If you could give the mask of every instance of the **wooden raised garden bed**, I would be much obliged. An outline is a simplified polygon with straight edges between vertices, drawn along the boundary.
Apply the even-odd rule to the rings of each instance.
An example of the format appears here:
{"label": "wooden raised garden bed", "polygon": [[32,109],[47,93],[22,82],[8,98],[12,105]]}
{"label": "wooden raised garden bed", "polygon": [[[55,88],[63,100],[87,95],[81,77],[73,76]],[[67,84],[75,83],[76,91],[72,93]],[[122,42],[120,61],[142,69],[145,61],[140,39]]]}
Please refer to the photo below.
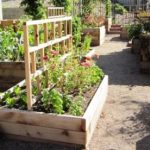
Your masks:
{"label": "wooden raised garden bed", "polygon": [[120,39],[123,40],[129,40],[129,37],[128,32],[126,28],[123,28],[120,34]]}
{"label": "wooden raised garden bed", "polygon": [[29,112],[25,111],[4,109],[0,109],[0,132],[7,134],[12,135],[22,136],[28,138],[33,138],[47,140],[62,142],[68,143],[72,143],[87,146],[89,143],[98,120],[100,115],[107,96],[108,84],[108,78],[109,77],[105,76],[97,91],[93,97],[87,109],[82,117],[77,117],[66,115],[47,114],[29,111]]}
{"label": "wooden raised garden bed", "polygon": [[102,27],[93,28],[89,28],[83,29],[83,37],[87,35],[89,35],[90,36],[92,41],[91,42],[91,46],[98,46],[103,44],[105,40],[106,32],[105,26],[100,26]]}
{"label": "wooden raised garden bed", "polygon": [[[108,76],[104,76],[104,77],[92,98],[87,107],[84,113],[79,117],[71,115],[61,115],[54,113],[49,113],[39,112],[33,111],[32,107],[38,99],[33,99],[33,82],[36,82],[38,92],[41,92],[41,82],[40,78],[39,78],[41,74],[45,76],[46,84],[46,88],[49,88],[48,83],[48,69],[44,61],[45,55],[46,50],[52,51],[53,46],[58,45],[62,48],[58,50],[66,49],[67,50],[62,52],[66,53],[72,50],[72,30],[71,17],[61,17],[61,18],[41,20],[39,21],[29,21],[24,24],[24,37],[25,59],[25,68],[26,80],[21,82],[16,86],[22,87],[26,86],[27,104],[27,110],[22,110],[11,108],[13,109],[9,109],[5,106],[0,108],[0,132],[8,135],[26,138],[27,139],[34,139],[48,141],[55,141],[60,142],[71,143],[81,145],[87,148],[90,141],[100,115],[107,96],[108,86]],[[31,45],[29,39],[29,28],[31,25],[34,29],[34,44]],[[43,43],[39,43],[39,26],[42,25],[44,33],[44,39]],[[51,31],[48,31],[48,26],[50,23],[52,27]],[[13,94],[14,87],[8,90]],[[5,94],[5,93],[0,95],[1,101]],[[50,34],[52,37],[47,36]],[[62,32],[62,26],[64,27]],[[37,52],[40,55],[36,55]]]}
{"label": "wooden raised garden bed", "polygon": [[[19,61],[24,59],[19,59],[20,54],[18,48],[22,44],[16,41],[21,39],[16,35],[17,29],[17,25],[18,25],[20,21],[18,20],[10,19],[6,19],[8,20],[0,20],[0,28],[2,28],[2,32],[1,35],[2,41],[0,42],[4,43],[1,48],[2,49],[1,53],[0,68],[0,90],[1,92],[6,90],[18,83],[24,79],[25,79],[25,64],[23,61]],[[10,28],[12,28],[12,30],[5,30],[9,27]],[[11,41],[15,41],[17,43],[15,43]],[[18,49],[18,52],[15,51],[17,51]],[[4,35],[4,39],[3,37]],[[7,50],[7,54],[6,52]],[[8,42],[9,41],[11,42]]]}
{"label": "wooden raised garden bed", "polygon": [[3,91],[4,91],[8,89],[18,83],[24,79],[25,79],[25,63],[23,62],[0,62],[0,90]]}
{"label": "wooden raised garden bed", "polygon": [[141,42],[140,53],[141,60],[140,63],[140,71],[144,73],[150,73],[150,35],[142,34],[140,37],[140,44]]}

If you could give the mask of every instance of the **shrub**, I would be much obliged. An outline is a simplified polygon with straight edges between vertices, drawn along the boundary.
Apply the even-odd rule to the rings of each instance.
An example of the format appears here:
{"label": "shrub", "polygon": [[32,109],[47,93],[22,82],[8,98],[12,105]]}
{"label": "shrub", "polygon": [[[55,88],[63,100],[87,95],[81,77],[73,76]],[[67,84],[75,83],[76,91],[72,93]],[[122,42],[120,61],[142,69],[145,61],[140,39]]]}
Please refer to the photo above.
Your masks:
{"label": "shrub", "polygon": [[78,45],[81,41],[81,32],[82,28],[81,19],[79,17],[75,16],[75,18],[74,16],[72,21],[73,31],[73,42],[75,46],[79,46]]}
{"label": "shrub", "polygon": [[22,6],[26,7],[24,9],[24,10],[28,16],[29,15],[32,16],[34,20],[44,18],[46,17],[46,13],[44,5],[44,0],[22,0],[21,5]]}
{"label": "shrub", "polygon": [[126,28],[128,32],[129,37],[130,39],[134,38],[138,38],[142,31],[142,25],[140,24],[131,24],[133,25],[126,26]]}

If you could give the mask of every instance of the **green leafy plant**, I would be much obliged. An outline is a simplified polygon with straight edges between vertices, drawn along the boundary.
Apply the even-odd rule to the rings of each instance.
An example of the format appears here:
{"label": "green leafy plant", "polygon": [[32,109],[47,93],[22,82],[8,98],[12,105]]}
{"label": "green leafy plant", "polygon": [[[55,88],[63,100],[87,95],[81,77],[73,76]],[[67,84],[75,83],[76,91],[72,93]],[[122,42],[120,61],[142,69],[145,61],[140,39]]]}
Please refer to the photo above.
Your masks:
{"label": "green leafy plant", "polygon": [[19,31],[15,32],[14,31],[12,27],[8,27],[7,30],[4,30],[0,29],[0,60],[3,61],[19,61],[24,59],[24,50],[22,42],[23,31]]}
{"label": "green leafy plant", "polygon": [[79,96],[76,97],[74,101],[71,105],[69,111],[70,114],[77,116],[81,116],[83,113],[82,104],[84,97],[83,97],[79,95]]}
{"label": "green leafy plant", "polygon": [[142,25],[140,24],[131,24],[133,25],[126,26],[126,28],[128,32],[128,34],[130,39],[135,38],[139,38],[140,33],[141,35],[142,29]]}
{"label": "green leafy plant", "polygon": [[89,36],[85,36],[84,41],[82,45],[81,50],[82,51],[85,53],[87,53],[90,49],[91,41],[91,37]]}
{"label": "green leafy plant", "polygon": [[80,44],[81,40],[81,34],[82,26],[81,19],[79,17],[75,16],[75,18],[74,16],[72,21],[73,33],[73,43],[75,46],[76,47]]}
{"label": "green leafy plant", "polygon": [[6,105],[10,108],[11,108],[15,105],[16,101],[14,98],[8,97],[6,100]]}
{"label": "green leafy plant", "polygon": [[21,88],[18,86],[16,86],[13,91],[16,96],[19,96],[21,93]]}
{"label": "green leafy plant", "polygon": [[52,109],[53,107],[54,112],[60,114],[64,113],[63,108],[63,101],[62,97],[63,98],[61,94],[55,89],[53,89],[49,91],[47,90],[43,90],[42,96],[42,100],[44,107],[48,110]]}

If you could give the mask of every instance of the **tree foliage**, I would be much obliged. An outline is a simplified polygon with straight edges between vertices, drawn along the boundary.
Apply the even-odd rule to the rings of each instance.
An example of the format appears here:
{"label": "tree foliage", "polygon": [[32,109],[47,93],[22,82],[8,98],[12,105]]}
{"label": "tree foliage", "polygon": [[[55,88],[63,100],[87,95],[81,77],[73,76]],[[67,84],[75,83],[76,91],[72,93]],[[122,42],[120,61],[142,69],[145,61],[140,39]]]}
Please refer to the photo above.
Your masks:
{"label": "tree foliage", "polygon": [[24,7],[24,12],[25,10],[26,14],[32,16],[34,20],[39,19],[45,18],[46,17],[46,13],[44,5],[44,0],[22,0],[21,5],[22,6]]}

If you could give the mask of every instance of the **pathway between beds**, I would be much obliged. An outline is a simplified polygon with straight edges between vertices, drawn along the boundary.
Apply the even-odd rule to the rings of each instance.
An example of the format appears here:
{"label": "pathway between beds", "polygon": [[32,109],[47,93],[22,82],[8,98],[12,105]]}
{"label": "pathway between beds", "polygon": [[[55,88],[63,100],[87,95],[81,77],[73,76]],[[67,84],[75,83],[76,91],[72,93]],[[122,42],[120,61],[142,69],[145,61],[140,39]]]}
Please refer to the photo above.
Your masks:
{"label": "pathway between beds", "polygon": [[118,35],[107,35],[105,44],[100,47],[95,48],[100,55],[100,57],[97,62],[109,76],[110,80],[109,85],[109,92],[107,101],[104,107],[103,112],[100,118],[92,140],[90,146],[90,150],[148,150],[150,147],[150,75],[140,74],[139,69],[139,65],[138,58],[133,54],[131,54],[130,50],[127,46],[126,48],[127,42],[120,41],[120,40]]}

